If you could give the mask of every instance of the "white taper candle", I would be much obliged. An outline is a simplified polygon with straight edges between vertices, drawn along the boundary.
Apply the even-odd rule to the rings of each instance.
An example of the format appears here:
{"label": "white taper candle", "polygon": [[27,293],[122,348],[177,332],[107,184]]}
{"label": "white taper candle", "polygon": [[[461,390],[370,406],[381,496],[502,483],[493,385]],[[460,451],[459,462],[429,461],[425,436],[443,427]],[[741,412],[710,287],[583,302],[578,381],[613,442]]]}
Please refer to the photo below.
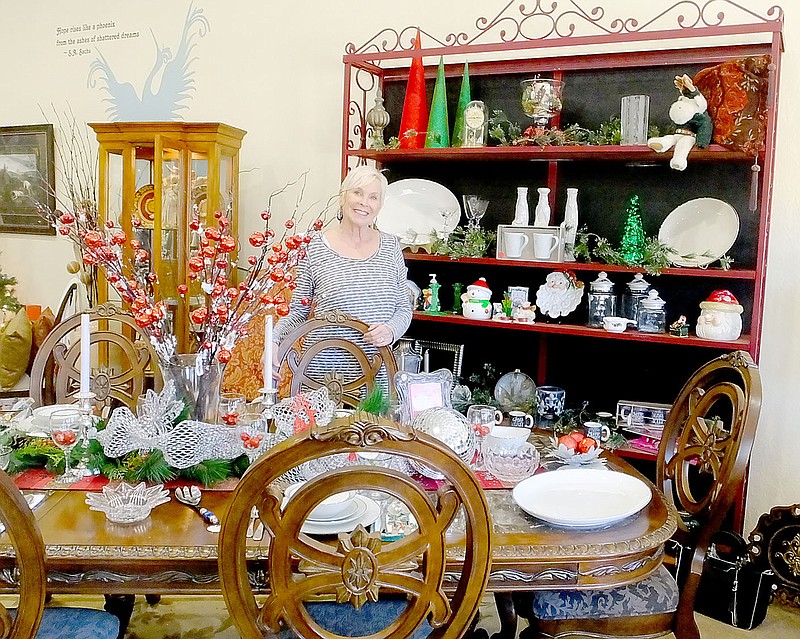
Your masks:
{"label": "white taper candle", "polygon": [[265,389],[274,389],[274,383],[272,367],[273,355],[273,316],[270,314],[265,316],[265,325],[264,334],[265,338],[264,355],[264,368],[263,372]]}
{"label": "white taper candle", "polygon": [[84,395],[90,392],[91,351],[90,336],[90,315],[84,312],[81,316],[81,324],[80,345],[81,349],[80,370],[80,393]]}

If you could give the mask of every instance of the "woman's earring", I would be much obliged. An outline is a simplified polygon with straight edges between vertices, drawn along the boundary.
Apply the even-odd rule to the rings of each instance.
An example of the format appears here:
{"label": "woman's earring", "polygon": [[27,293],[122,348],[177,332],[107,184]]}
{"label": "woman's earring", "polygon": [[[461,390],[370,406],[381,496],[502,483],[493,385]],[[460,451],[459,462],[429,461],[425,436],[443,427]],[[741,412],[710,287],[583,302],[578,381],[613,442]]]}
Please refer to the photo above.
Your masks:
{"label": "woman's earring", "polygon": [[340,223],[343,219],[343,213],[341,209],[339,209],[336,215],[336,218]]}

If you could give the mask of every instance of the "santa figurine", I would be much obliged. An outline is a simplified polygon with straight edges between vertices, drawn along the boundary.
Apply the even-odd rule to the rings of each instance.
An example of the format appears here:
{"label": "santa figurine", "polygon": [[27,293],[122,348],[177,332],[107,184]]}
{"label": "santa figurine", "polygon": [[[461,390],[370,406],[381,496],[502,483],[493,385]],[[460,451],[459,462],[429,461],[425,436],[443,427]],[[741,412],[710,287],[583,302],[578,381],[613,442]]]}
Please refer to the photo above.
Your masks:
{"label": "santa figurine", "polygon": [[467,287],[467,291],[461,295],[463,316],[472,319],[487,320],[492,318],[492,311],[491,298],[492,292],[487,283],[485,278],[480,278]]}
{"label": "santa figurine", "polygon": [[742,321],[741,316],[743,308],[733,294],[728,290],[716,290],[710,294],[706,300],[700,303],[701,312],[696,325],[696,333],[699,338],[717,341],[732,341],[738,339],[742,330]]}

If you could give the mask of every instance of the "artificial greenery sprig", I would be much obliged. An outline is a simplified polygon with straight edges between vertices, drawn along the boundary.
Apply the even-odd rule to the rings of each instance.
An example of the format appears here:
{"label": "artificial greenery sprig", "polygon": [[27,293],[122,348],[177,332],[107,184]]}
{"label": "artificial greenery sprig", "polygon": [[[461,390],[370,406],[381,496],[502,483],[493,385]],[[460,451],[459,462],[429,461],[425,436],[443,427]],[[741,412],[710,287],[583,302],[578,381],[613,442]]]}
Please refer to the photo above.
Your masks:
{"label": "artificial greenery sprig", "polygon": [[453,259],[458,259],[462,257],[483,257],[487,255],[496,238],[496,232],[479,228],[466,228],[459,226],[448,235],[444,236],[437,235],[431,246],[431,253],[438,255],[445,255]]}
{"label": "artificial greenery sprig", "polygon": [[657,237],[646,236],[641,262],[632,264],[626,260],[619,249],[615,248],[607,238],[591,232],[584,226],[579,229],[576,235],[574,250],[576,258],[589,262],[596,260],[607,264],[616,265],[642,267],[648,274],[657,275],[671,264],[670,256],[676,252],[665,244],[659,241]]}

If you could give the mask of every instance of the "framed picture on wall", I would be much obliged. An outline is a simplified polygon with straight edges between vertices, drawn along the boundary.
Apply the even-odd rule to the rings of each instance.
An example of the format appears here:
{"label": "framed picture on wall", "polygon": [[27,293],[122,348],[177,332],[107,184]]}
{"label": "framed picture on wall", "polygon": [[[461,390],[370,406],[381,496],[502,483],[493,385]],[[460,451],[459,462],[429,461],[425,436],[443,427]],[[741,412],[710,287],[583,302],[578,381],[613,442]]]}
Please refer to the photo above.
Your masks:
{"label": "framed picture on wall", "polygon": [[37,202],[55,210],[55,196],[51,188],[55,183],[53,124],[43,124],[8,127],[0,127],[0,232],[54,235],[56,230],[37,212]]}

